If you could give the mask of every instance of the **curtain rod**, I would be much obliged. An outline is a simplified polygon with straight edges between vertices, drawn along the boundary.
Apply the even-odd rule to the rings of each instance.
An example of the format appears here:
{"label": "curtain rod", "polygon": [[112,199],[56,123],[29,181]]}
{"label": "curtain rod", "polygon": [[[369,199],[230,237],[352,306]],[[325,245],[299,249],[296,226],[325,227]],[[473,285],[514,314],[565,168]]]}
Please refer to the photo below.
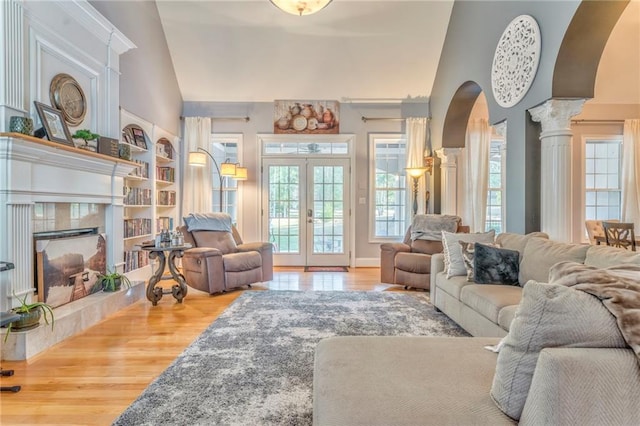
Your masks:
{"label": "curtain rod", "polygon": [[[404,121],[408,118],[394,118],[374,117],[368,117],[362,116],[361,118],[363,122],[372,121]],[[426,118],[428,122],[432,119],[429,117],[423,117]]]}
{"label": "curtain rod", "polygon": [[[249,122],[251,117],[247,116],[245,117],[211,117],[209,118],[213,121],[240,121]],[[186,117],[180,116],[180,120],[184,120],[185,118]]]}
{"label": "curtain rod", "polygon": [[603,119],[595,119],[591,120],[585,119],[578,119],[576,120],[571,120],[572,123],[577,124],[604,124],[608,123],[613,124],[624,123],[625,120]]}

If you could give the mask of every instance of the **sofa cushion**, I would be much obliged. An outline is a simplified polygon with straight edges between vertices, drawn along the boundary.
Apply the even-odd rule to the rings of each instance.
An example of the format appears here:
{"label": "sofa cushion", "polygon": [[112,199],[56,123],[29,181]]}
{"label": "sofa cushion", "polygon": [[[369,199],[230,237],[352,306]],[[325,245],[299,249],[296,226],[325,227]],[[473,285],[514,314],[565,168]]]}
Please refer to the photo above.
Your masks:
{"label": "sofa cushion", "polygon": [[530,387],[532,377],[540,351],[546,347],[596,347],[625,348],[626,344],[617,326],[614,318],[598,299],[584,292],[560,285],[538,283],[530,280],[524,287],[521,301],[498,357],[495,374],[490,394],[498,406],[508,415],[516,420],[520,418]]}
{"label": "sofa cushion", "polygon": [[518,285],[519,265],[519,253],[515,250],[505,249],[493,246],[486,245],[479,243],[475,243],[474,256],[474,272],[473,276],[475,282],[479,284],[496,283],[510,285]]}
{"label": "sofa cushion", "polygon": [[238,253],[233,253],[223,256],[224,268],[225,272],[243,272],[262,267],[262,258],[258,252],[240,252]]}
{"label": "sofa cushion", "polygon": [[584,262],[585,265],[600,268],[604,268],[624,264],[631,264],[640,265],[640,253],[631,251],[621,248],[612,247],[604,245],[593,245],[588,248]]}
{"label": "sofa cushion", "polygon": [[424,255],[426,254],[400,252],[395,256],[394,263],[394,268],[404,271],[421,274],[429,274],[431,267],[430,256]]}
{"label": "sofa cushion", "polygon": [[501,233],[496,236],[495,241],[500,247],[515,250],[519,252],[521,256],[524,251],[526,245],[530,238],[539,238],[548,239],[548,234],[541,232],[532,232],[525,235],[513,233]]}
{"label": "sofa cushion", "polygon": [[504,329],[508,331],[513,320],[518,307],[518,303],[514,305],[506,306],[502,308],[498,314],[498,324]]}
{"label": "sofa cushion", "polygon": [[576,245],[557,242],[541,238],[530,238],[526,243],[520,264],[519,278],[519,282],[522,286],[530,280],[541,282],[548,282],[548,273],[550,268],[555,264],[562,261],[568,261],[580,263],[584,263],[585,257],[589,246],[585,245]]}
{"label": "sofa cushion", "polygon": [[460,241],[467,242],[493,243],[496,231],[492,230],[484,233],[453,233],[442,231],[442,240],[444,248],[445,264],[445,270],[447,277],[466,275],[467,272],[462,255],[462,248],[459,243]]}
{"label": "sofa cushion", "polygon": [[221,231],[194,231],[192,234],[195,242],[198,247],[206,247],[217,248],[224,254],[235,252],[237,248],[235,241],[231,232]]}
{"label": "sofa cushion", "polygon": [[466,276],[455,276],[447,279],[445,272],[439,272],[436,277],[436,286],[441,289],[448,294],[458,300],[460,299],[460,293],[463,287],[476,284],[467,280]]}
{"label": "sofa cushion", "polygon": [[507,286],[496,284],[472,284],[461,289],[460,296],[460,301],[493,322],[497,324],[500,310],[507,306],[518,304],[521,298],[522,290],[519,286]]}

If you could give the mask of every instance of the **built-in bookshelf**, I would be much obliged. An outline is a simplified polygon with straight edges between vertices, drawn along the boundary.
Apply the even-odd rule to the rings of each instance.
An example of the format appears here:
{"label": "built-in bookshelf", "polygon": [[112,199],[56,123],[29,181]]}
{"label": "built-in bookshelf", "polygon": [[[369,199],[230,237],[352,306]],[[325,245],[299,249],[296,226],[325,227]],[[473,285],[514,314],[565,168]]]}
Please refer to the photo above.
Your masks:
{"label": "built-in bookshelf", "polygon": [[126,177],[123,184],[124,206],[124,260],[126,272],[132,272],[149,265],[148,252],[141,250],[140,246],[144,241],[151,240],[163,229],[173,230],[177,224],[178,164],[177,160],[179,141],[177,137],[155,125],[144,120],[124,110],[121,110],[121,125],[122,129],[121,146],[139,166]]}

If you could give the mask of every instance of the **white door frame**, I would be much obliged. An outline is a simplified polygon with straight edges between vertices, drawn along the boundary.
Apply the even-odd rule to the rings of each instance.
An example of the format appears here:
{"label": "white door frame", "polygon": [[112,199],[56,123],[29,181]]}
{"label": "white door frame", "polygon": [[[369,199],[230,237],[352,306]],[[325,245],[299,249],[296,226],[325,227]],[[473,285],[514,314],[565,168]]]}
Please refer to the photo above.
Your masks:
{"label": "white door frame", "polygon": [[[323,134],[312,135],[306,134],[295,135],[288,134],[257,134],[258,150],[258,163],[260,166],[260,173],[257,173],[258,179],[258,187],[261,194],[265,189],[263,179],[263,158],[283,158],[290,157],[292,154],[265,153],[265,147],[272,144],[321,143],[342,143],[347,145],[347,153],[338,155],[328,155],[308,153],[294,155],[309,158],[321,158],[325,157],[344,158],[348,158],[350,166],[349,180],[348,185],[351,190],[349,194],[349,201],[350,207],[348,217],[349,234],[348,238],[349,262],[349,267],[354,267],[356,258],[355,247],[355,219],[353,214],[356,196],[355,183],[355,134],[349,134],[325,135]],[[260,235],[262,240],[267,241],[268,235],[268,231],[264,224],[265,206],[263,201],[264,197],[261,196],[259,201],[260,205],[259,214],[260,212],[259,229]]]}

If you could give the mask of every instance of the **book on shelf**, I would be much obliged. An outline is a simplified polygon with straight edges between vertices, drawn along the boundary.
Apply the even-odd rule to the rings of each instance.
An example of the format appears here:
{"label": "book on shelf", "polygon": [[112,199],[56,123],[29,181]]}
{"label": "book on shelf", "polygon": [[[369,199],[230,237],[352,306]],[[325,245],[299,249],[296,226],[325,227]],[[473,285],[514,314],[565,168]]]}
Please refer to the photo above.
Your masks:
{"label": "book on shelf", "polygon": [[130,219],[124,219],[124,238],[128,238],[151,234],[151,219],[147,218],[134,218]]}
{"label": "book on shelf", "polygon": [[129,173],[129,176],[143,178],[148,178],[149,176],[149,163],[147,162],[135,159],[134,162],[138,164],[138,166],[134,170]]}
{"label": "book on shelf", "polygon": [[174,206],[176,203],[176,191],[163,190],[159,190],[157,194],[157,205],[164,206]]}
{"label": "book on shelf", "polygon": [[159,180],[169,182],[175,182],[175,168],[171,167],[167,167],[157,166],[156,169],[156,179]]}
{"label": "book on shelf", "polygon": [[173,230],[174,222],[174,221],[173,217],[172,217],[161,216],[156,219],[156,232],[159,232],[164,229]]}
{"label": "book on shelf", "polygon": [[123,189],[124,200],[123,201],[125,205],[133,206],[140,205],[150,205],[151,203],[152,190],[147,188],[141,188],[128,186],[124,186]]}
{"label": "book on shelf", "polygon": [[149,259],[147,251],[139,250],[124,251],[125,272],[129,272],[143,267],[149,264]]}

